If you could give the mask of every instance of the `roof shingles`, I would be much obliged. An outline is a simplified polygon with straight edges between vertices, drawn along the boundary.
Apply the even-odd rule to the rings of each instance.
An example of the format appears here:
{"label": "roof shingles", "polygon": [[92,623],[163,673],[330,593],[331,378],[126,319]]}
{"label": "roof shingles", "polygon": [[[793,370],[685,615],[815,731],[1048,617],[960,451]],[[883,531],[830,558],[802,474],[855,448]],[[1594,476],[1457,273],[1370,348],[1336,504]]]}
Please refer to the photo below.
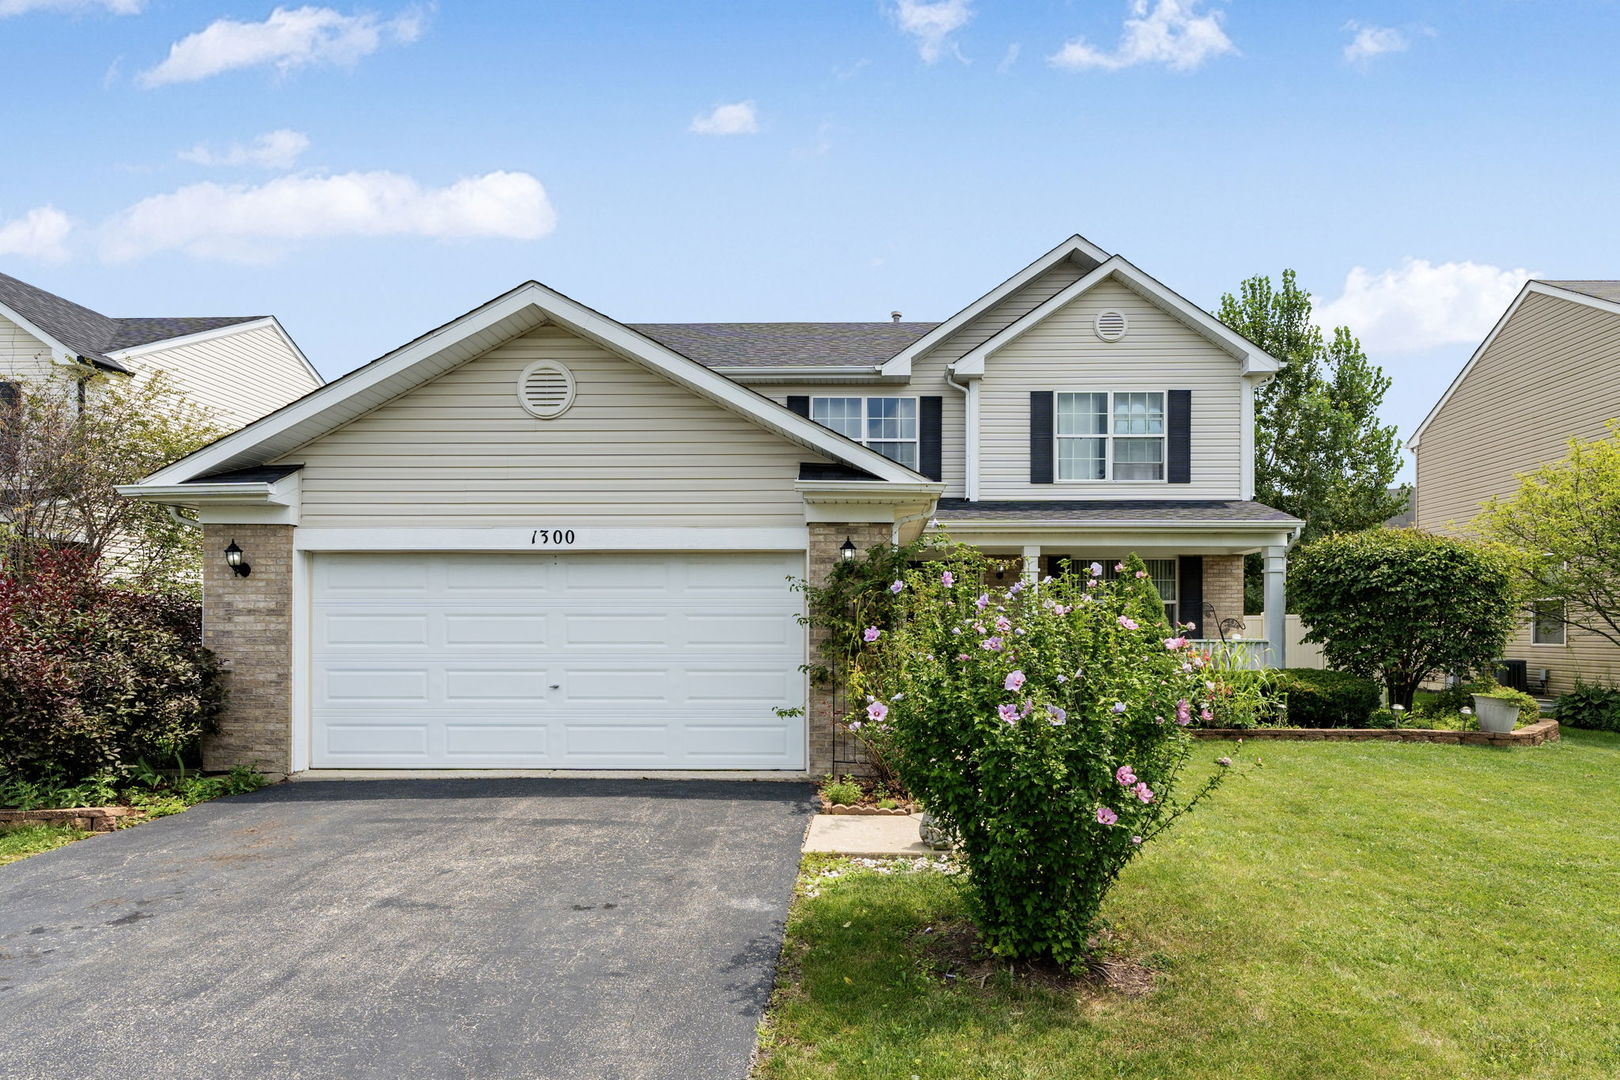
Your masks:
{"label": "roof shingles", "polygon": [[1207,522],[1288,525],[1299,521],[1287,513],[1254,501],[1196,500],[1067,500],[971,501],[963,499],[940,499],[934,516],[939,522],[964,521],[1020,521],[1073,524],[1078,526],[1124,522]]}
{"label": "roof shingles", "polygon": [[935,327],[935,322],[877,322],[809,323],[656,323],[630,324],[631,328],[706,367],[876,367]]}
{"label": "roof shingles", "polygon": [[127,367],[108,357],[107,353],[260,319],[265,316],[145,318],[112,318],[4,274],[0,274],[0,303],[83,358],[101,367],[128,372]]}

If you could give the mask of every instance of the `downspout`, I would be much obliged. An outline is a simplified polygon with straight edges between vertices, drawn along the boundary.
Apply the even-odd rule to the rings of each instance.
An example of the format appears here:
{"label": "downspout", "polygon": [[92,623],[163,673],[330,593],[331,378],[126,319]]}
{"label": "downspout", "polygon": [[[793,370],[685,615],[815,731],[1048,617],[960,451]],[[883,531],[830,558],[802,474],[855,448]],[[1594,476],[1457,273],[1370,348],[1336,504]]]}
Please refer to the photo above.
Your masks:
{"label": "downspout", "polygon": [[195,519],[184,516],[179,506],[172,504],[164,504],[169,517],[176,522],[199,530],[203,527],[201,523]]}
{"label": "downspout", "polygon": [[964,496],[969,501],[978,501],[979,487],[979,443],[978,436],[979,418],[977,382],[961,383],[956,380],[954,369],[946,368],[946,383],[964,394]]}
{"label": "downspout", "polygon": [[896,547],[900,546],[900,537],[902,526],[929,516],[933,513],[933,507],[922,512],[897,518],[891,527],[891,544]]}

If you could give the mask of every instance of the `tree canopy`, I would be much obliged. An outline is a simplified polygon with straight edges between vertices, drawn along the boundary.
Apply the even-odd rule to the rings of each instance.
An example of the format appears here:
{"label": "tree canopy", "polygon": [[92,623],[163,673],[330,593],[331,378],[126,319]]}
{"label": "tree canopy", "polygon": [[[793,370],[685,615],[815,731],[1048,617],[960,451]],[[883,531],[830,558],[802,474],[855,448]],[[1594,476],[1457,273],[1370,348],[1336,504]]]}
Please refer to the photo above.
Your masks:
{"label": "tree canopy", "polygon": [[1475,524],[1482,534],[1525,553],[1521,566],[1523,592],[1534,601],[1555,601],[1537,604],[1538,619],[1561,619],[1567,626],[1620,643],[1620,422],[1609,421],[1607,435],[1593,440],[1570,439],[1566,457],[1521,476],[1519,491],[1510,497],[1490,499]]}

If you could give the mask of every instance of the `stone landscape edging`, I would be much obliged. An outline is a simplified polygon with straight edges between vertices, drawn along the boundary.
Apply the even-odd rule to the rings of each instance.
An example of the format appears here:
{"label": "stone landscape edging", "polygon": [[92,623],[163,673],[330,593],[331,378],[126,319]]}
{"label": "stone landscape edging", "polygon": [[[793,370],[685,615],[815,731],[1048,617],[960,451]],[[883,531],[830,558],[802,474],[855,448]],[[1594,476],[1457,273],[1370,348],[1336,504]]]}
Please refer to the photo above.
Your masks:
{"label": "stone landscape edging", "polygon": [[1191,729],[1193,735],[1200,738],[1229,740],[1368,741],[1510,746],[1537,746],[1560,738],[1559,723],[1553,719],[1546,719],[1508,733],[1408,728],[1388,729],[1316,728]]}
{"label": "stone landscape edging", "polygon": [[916,812],[916,808],[906,803],[896,808],[888,809],[865,805],[844,805],[829,803],[823,795],[821,801],[821,813],[839,815],[890,816],[904,816]]}
{"label": "stone landscape edging", "polygon": [[145,811],[138,808],[123,806],[25,810],[9,809],[0,809],[0,825],[29,825],[34,824],[67,825],[88,832],[109,832],[116,829],[122,819],[144,815]]}

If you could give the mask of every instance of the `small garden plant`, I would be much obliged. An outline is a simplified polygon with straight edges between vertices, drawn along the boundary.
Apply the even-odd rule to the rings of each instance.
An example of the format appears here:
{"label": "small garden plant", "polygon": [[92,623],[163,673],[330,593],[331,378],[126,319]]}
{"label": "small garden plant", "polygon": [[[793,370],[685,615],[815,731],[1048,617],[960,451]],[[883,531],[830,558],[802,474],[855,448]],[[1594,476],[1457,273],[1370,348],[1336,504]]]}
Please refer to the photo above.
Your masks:
{"label": "small garden plant", "polygon": [[1059,577],[986,588],[990,563],[974,551],[956,549],[893,580],[888,625],[867,628],[852,683],[864,705],[850,722],[955,838],[967,871],[973,911],[983,942],[998,956],[1080,967],[1091,957],[1100,908],[1111,885],[1137,852],[1220,784],[1226,771],[1220,768],[1188,798],[1178,798],[1178,783],[1194,747],[1186,729],[1196,722],[1214,722],[1223,698],[1207,657],[1195,651],[1181,628],[1171,628],[1140,559],[1131,558],[1110,581],[1097,563]]}

